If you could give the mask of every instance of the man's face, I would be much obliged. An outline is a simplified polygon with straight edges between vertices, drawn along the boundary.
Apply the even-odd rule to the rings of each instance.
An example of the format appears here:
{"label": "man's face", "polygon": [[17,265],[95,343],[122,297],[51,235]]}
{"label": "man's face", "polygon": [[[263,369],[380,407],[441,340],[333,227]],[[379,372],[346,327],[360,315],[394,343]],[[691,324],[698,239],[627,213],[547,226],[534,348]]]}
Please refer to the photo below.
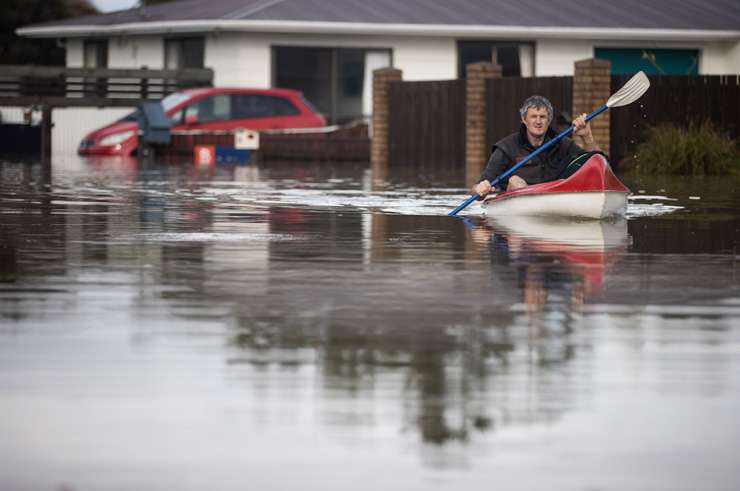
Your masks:
{"label": "man's face", "polygon": [[550,120],[547,109],[544,107],[530,107],[527,111],[525,116],[522,120],[526,127],[529,134],[535,137],[542,137],[546,132],[550,122]]}

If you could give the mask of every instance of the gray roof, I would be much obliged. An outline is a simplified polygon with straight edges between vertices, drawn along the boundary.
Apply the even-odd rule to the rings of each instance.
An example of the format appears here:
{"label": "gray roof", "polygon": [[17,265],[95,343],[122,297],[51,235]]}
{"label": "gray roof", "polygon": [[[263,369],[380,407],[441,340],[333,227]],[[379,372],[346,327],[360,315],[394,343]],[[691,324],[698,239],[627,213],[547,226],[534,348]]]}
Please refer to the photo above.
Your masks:
{"label": "gray roof", "polygon": [[119,24],[150,22],[228,20],[391,24],[505,26],[531,27],[618,28],[740,31],[740,0],[440,0],[183,0],[100,15],[88,16],[25,27],[113,26]]}

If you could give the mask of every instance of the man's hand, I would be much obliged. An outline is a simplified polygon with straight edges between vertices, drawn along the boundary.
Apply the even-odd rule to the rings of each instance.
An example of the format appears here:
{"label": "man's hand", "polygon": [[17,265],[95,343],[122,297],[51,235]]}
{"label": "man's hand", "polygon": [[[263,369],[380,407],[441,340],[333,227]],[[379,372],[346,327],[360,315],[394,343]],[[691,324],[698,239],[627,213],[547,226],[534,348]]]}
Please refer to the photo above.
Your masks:
{"label": "man's hand", "polygon": [[488,195],[492,190],[490,181],[487,180],[483,180],[473,187],[473,191],[479,195],[482,198]]}
{"label": "man's hand", "polygon": [[584,148],[589,151],[599,150],[594,139],[590,125],[590,123],[586,121],[587,114],[584,113],[574,119],[572,124],[573,128],[573,134],[581,138],[584,144]]}
{"label": "man's hand", "polygon": [[591,128],[589,122],[586,121],[587,114],[584,113],[579,116],[573,120],[572,124],[573,128],[573,134],[581,137],[592,136]]}

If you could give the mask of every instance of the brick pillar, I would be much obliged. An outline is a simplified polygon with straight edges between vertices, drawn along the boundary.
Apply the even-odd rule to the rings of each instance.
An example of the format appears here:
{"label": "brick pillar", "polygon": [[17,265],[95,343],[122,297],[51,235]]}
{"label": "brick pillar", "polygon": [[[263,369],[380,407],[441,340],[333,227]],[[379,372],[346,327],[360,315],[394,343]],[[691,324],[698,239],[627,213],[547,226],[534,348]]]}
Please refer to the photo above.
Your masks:
{"label": "brick pillar", "polygon": [[486,139],[487,127],[487,109],[486,80],[493,78],[500,78],[502,73],[501,65],[486,62],[481,62],[466,65],[466,131],[465,140],[466,162],[466,186],[472,186],[477,183],[480,176],[484,169],[487,162],[489,150]]}
{"label": "brick pillar", "polygon": [[[611,61],[591,58],[575,62],[575,70],[573,82],[573,117],[584,113],[588,114],[606,102],[611,94]],[[610,123],[609,110],[590,121],[595,141],[600,146],[601,150],[608,154],[610,149]],[[576,136],[576,143],[581,143]]]}
{"label": "brick pillar", "polygon": [[394,68],[381,68],[373,71],[373,91],[372,95],[373,105],[371,136],[371,167],[373,182],[385,181],[388,173],[389,159],[389,122],[390,112],[389,103],[389,82],[402,81],[402,71]]}

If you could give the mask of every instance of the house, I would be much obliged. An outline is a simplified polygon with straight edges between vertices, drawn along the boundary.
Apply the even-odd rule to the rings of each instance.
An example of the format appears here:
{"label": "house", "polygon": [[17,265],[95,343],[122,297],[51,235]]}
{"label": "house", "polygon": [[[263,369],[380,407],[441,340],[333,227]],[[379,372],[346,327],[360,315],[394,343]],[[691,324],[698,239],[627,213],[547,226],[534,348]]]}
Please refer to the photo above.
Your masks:
{"label": "house", "polygon": [[183,0],[111,13],[23,27],[17,31],[21,36],[56,38],[67,47],[67,66],[130,68],[145,66],[151,68],[206,67],[215,70],[215,85],[298,88],[333,122],[341,123],[369,116],[371,109],[371,70],[391,65],[403,70],[405,80],[451,79],[464,76],[466,63],[495,59],[503,68],[503,76],[543,76],[572,75],[575,60],[593,57],[611,59],[613,73],[647,72],[669,74],[740,74],[740,11],[737,0],[651,0],[592,1],[552,0],[545,2],[498,0]]}

